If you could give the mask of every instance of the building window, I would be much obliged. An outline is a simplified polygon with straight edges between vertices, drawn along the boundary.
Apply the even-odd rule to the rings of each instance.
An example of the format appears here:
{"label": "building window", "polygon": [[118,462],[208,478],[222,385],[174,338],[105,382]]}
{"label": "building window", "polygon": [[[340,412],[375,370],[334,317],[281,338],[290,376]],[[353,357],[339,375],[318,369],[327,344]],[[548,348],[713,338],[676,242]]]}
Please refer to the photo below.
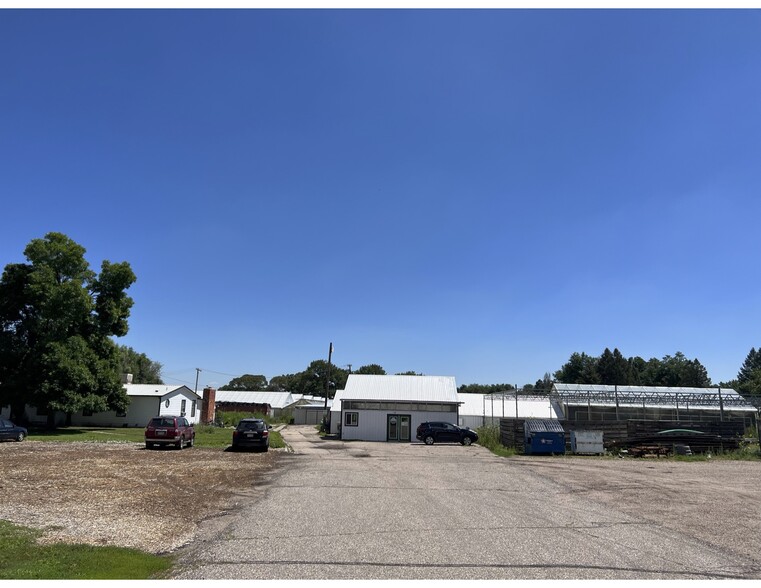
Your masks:
{"label": "building window", "polygon": [[346,412],[345,415],[345,423],[344,421],[345,426],[358,426],[358,412]]}
{"label": "building window", "polygon": [[92,417],[93,415],[93,411],[90,409],[83,409],[82,414],[83,417]]}
{"label": "building window", "polygon": [[126,410],[122,411],[117,411],[116,414],[117,417],[126,417]]}
{"label": "building window", "polygon": [[191,418],[195,417],[197,405],[197,401],[195,400],[193,400],[191,406]]}
{"label": "building window", "polygon": [[183,399],[181,402],[181,416],[184,416],[186,413],[186,399]]}

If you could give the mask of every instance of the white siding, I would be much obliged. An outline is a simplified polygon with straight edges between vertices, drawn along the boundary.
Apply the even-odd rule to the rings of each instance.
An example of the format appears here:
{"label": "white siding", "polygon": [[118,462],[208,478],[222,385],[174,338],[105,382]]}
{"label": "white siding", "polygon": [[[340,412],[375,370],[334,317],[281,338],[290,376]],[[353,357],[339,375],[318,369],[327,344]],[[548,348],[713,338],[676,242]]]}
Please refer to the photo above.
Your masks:
{"label": "white siding", "polygon": [[[415,436],[417,427],[423,422],[436,421],[449,422],[455,424],[456,413],[450,412],[406,411],[363,410],[342,411],[340,420],[343,440],[387,441],[387,416],[390,414],[411,415],[410,431],[410,442],[417,442]],[[358,426],[344,426],[344,412],[358,412]]]}
{"label": "white siding", "polygon": [[146,397],[131,397],[129,406],[126,412],[126,416],[121,417],[116,415],[115,411],[110,411],[99,413],[95,413],[91,416],[83,416],[81,412],[72,415],[72,426],[134,427],[144,427],[150,418],[157,415],[160,402],[160,398]]}
{"label": "white siding", "polygon": [[519,397],[517,404],[514,396],[497,394],[493,395],[471,394],[458,393],[457,397],[461,404],[459,410],[459,425],[469,427],[473,429],[486,425],[492,425],[499,426],[499,418],[535,418],[556,419],[560,418],[560,412],[547,398],[531,397]]}
{"label": "white siding", "polygon": [[[193,424],[198,423],[200,416],[201,402],[193,392],[186,388],[181,387],[161,397],[151,396],[130,396],[130,404],[124,417],[118,417],[114,411],[96,413],[91,416],[84,416],[80,413],[72,415],[72,426],[145,427],[151,418],[160,415],[181,415],[182,400],[186,400],[186,418]],[[193,400],[197,401],[195,415],[192,415]],[[169,399],[169,408],[165,405]]]}

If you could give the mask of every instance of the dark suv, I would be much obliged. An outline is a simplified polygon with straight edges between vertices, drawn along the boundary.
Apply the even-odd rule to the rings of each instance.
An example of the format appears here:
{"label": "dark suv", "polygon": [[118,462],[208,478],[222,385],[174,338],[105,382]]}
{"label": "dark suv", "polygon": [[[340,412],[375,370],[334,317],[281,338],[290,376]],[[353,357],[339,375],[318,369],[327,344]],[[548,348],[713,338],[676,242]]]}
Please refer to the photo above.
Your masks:
{"label": "dark suv", "polygon": [[450,423],[440,422],[425,422],[418,426],[416,436],[417,439],[423,441],[426,445],[431,445],[437,442],[456,442],[465,445],[469,445],[473,442],[478,441],[478,434],[466,427],[460,427]]}
{"label": "dark suv", "polygon": [[195,433],[193,426],[188,422],[187,418],[178,416],[158,416],[151,419],[145,430],[145,440],[146,448],[148,449],[155,445],[175,445],[179,450],[187,446],[191,447],[194,445]]}
{"label": "dark suv", "polygon": [[269,448],[269,431],[272,427],[261,419],[247,418],[241,420],[233,432],[232,445],[233,451],[242,448],[258,448],[266,452]]}

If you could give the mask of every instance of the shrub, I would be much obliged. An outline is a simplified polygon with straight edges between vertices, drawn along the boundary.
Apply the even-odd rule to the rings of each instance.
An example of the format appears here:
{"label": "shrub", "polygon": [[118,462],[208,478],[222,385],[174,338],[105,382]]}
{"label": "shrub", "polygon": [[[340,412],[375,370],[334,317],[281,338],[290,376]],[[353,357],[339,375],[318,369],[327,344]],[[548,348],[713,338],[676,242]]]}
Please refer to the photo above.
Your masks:
{"label": "shrub", "polygon": [[476,431],[479,436],[478,444],[488,449],[497,456],[508,457],[513,456],[517,453],[514,448],[509,448],[501,444],[499,428],[498,426],[484,426],[476,429]]}

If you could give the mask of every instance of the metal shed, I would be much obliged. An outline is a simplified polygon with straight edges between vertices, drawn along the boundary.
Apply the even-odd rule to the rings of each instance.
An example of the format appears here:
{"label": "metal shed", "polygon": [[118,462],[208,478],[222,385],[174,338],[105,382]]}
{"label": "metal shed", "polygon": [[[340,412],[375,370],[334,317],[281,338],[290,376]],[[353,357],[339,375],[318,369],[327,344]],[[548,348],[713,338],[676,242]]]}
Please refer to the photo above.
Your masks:
{"label": "metal shed", "polygon": [[524,427],[524,437],[525,441],[524,452],[528,455],[553,454],[565,454],[565,432],[562,425],[556,420],[546,419],[526,419]]}

